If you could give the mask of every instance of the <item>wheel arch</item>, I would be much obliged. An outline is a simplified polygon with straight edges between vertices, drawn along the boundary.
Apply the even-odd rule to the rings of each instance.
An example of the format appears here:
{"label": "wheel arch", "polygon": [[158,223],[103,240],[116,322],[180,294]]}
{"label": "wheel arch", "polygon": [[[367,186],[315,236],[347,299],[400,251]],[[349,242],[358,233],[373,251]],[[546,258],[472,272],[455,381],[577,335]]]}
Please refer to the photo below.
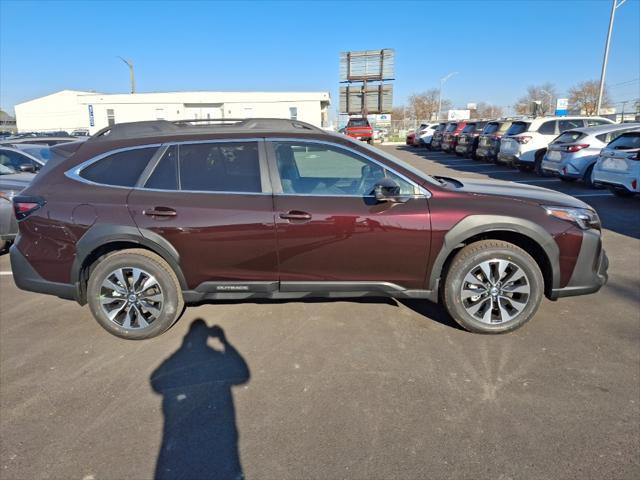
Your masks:
{"label": "wheel arch", "polygon": [[465,218],[457,224],[446,234],[442,248],[435,258],[428,281],[428,288],[434,291],[438,291],[442,281],[445,277],[449,264],[458,251],[469,244],[482,240],[502,240],[516,245],[523,249],[533,257],[542,272],[545,285],[545,296],[550,297],[552,289],[557,288],[560,280],[559,261],[559,248],[552,236],[541,227],[533,222],[515,217],[488,215],[474,215]]}
{"label": "wheel arch", "polygon": [[76,256],[71,269],[71,282],[77,286],[77,296],[79,303],[86,304],[86,286],[91,267],[98,259],[111,252],[131,248],[143,248],[154,253],[167,262],[174,272],[183,290],[188,289],[187,283],[181,268],[179,254],[167,240],[153,232],[145,230],[144,236],[137,227],[106,225],[102,224],[91,227],[76,244]]}

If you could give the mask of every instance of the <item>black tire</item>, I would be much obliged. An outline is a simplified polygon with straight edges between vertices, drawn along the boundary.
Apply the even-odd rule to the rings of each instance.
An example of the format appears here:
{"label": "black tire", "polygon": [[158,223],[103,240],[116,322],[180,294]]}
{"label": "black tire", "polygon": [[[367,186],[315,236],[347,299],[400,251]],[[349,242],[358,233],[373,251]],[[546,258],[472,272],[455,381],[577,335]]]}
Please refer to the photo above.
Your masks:
{"label": "black tire", "polygon": [[557,177],[562,181],[564,182],[571,183],[575,182],[578,179],[574,178],[562,176]]}
{"label": "black tire", "polygon": [[634,193],[627,190],[623,188],[611,187],[610,190],[614,194],[619,197],[625,198],[630,197],[634,195]]}
{"label": "black tire", "polygon": [[533,168],[532,165],[522,163],[518,163],[520,164],[517,164],[517,169],[521,171],[522,172],[528,172],[532,171]]}
{"label": "black tire", "polygon": [[583,182],[587,187],[591,188],[595,188],[595,186],[593,180],[593,172],[595,164],[591,164],[586,170],[583,176]]}
{"label": "black tire", "polygon": [[541,150],[536,153],[533,166],[533,170],[536,175],[544,177],[548,176],[548,174],[542,170],[542,163],[546,150]]}
{"label": "black tire", "polygon": [[8,246],[9,244],[9,242],[5,240],[0,240],[0,253],[3,253]]}
{"label": "black tire", "polygon": [[[476,242],[465,247],[456,254],[446,274],[443,292],[443,303],[450,316],[461,326],[465,329],[472,332],[490,334],[506,333],[519,328],[534,316],[541,302],[544,291],[544,279],[539,267],[533,258],[526,252],[517,246],[508,242],[495,240],[484,240]],[[508,269],[513,265],[525,273],[529,291],[524,307],[510,319],[500,323],[491,324],[485,323],[468,312],[463,302],[462,295],[462,288],[468,274],[475,270],[480,263],[496,259],[510,262]],[[509,270],[506,269],[503,278],[507,278]]]}
{"label": "black tire", "polygon": [[[178,320],[184,309],[184,304],[181,287],[175,274],[169,265],[160,257],[154,253],[143,249],[128,249],[108,254],[100,259],[91,270],[87,287],[87,300],[91,311],[94,317],[101,326],[110,333],[121,338],[136,340],[147,339],[160,335],[170,328]],[[126,328],[115,321],[110,320],[101,305],[102,285],[110,273],[122,268],[137,268],[147,272],[154,277],[163,296],[159,315],[144,328]]]}

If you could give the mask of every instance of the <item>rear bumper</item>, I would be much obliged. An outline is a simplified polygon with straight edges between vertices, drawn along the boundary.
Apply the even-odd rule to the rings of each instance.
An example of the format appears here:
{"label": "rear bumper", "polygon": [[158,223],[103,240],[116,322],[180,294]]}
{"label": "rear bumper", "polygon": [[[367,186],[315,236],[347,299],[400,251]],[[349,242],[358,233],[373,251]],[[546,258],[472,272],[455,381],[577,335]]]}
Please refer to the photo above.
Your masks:
{"label": "rear bumper", "polygon": [[494,148],[490,147],[478,147],[476,150],[475,155],[480,158],[494,158],[496,157],[496,153]]}
{"label": "rear bumper", "polygon": [[472,151],[472,145],[466,144],[461,144],[463,145],[458,144],[457,146],[456,144],[455,150],[457,153],[464,154],[470,154]]}
{"label": "rear bumper", "polygon": [[74,300],[78,300],[78,289],[76,285],[53,282],[46,280],[39,275],[20,251],[15,243],[10,249],[10,260],[14,281],[18,287],[23,290],[52,295],[65,299]]}
{"label": "rear bumper", "polygon": [[[616,188],[623,188],[629,192],[640,193],[640,174],[636,176],[631,172],[618,172],[599,170],[594,171],[594,183],[597,185]],[[636,187],[634,190],[633,183],[634,179],[636,179]]]}
{"label": "rear bumper", "polygon": [[550,297],[553,300],[564,297],[582,295],[598,292],[597,291],[608,282],[608,271],[609,262],[606,253],[602,247],[601,234],[594,231],[584,231],[582,243],[577,261],[569,283],[564,288],[552,289]]}
{"label": "rear bumper", "polygon": [[498,153],[496,160],[499,164],[500,163],[508,165],[516,165],[517,160],[518,162],[518,157],[514,155],[501,153]]}

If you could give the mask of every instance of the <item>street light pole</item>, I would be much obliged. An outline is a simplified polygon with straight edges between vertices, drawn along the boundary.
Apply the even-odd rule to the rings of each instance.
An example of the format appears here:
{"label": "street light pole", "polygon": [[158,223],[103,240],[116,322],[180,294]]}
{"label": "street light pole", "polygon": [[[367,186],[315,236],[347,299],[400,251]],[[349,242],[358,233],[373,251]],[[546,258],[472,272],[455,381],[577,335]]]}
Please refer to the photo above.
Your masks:
{"label": "street light pole", "polygon": [[132,94],[135,93],[135,84],[134,67],[132,62],[127,60],[122,57],[117,57],[119,58],[126,64],[128,65],[130,72],[130,89]]}
{"label": "street light pole", "polygon": [[627,1],[625,0],[612,0],[612,6],[607,36],[606,41],[601,74],[598,96],[596,111],[596,115],[600,115],[605,82],[606,72],[608,60],[612,31],[614,23],[615,11]]}
{"label": "street light pole", "polygon": [[438,102],[438,112],[437,119],[435,120],[439,121],[440,120],[441,108],[442,92],[443,84],[454,75],[458,74],[458,72],[452,72],[440,79],[439,97]]}

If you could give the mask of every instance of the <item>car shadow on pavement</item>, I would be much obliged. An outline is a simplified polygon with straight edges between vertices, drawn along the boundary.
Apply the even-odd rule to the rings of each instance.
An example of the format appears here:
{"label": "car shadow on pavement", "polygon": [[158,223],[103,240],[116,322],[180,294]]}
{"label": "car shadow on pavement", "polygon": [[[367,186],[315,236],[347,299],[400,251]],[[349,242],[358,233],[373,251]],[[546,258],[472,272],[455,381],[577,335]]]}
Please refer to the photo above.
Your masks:
{"label": "car shadow on pavement", "polygon": [[[240,480],[244,478],[238,448],[238,435],[232,391],[232,387],[249,382],[251,372],[242,356],[227,339],[222,328],[218,326],[209,327],[201,318],[192,322],[179,349],[163,362],[151,375],[150,382],[154,391],[163,396],[162,407],[164,418],[163,438],[156,465],[155,479],[185,479],[208,478]],[[211,338],[216,339],[222,349],[211,347]]]}
{"label": "car shadow on pavement", "polygon": [[425,300],[403,299],[398,299],[397,301],[415,312],[429,319],[451,328],[463,331],[464,329],[457,324],[450,316],[443,307],[442,305],[433,303]]}

